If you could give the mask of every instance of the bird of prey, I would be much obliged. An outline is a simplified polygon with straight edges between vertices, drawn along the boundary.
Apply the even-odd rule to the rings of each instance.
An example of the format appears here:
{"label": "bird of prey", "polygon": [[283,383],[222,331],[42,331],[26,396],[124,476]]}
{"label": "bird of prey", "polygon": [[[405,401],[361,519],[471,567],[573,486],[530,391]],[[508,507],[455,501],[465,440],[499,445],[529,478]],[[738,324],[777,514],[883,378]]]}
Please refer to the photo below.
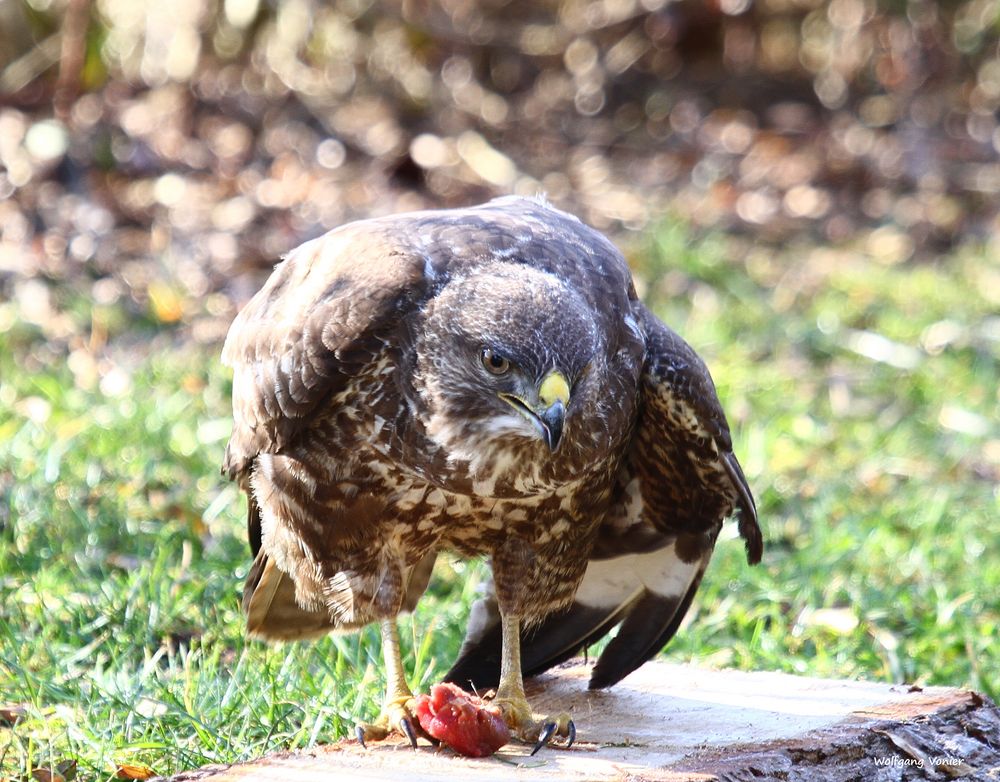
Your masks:
{"label": "bird of prey", "polygon": [[357,728],[362,741],[401,731],[416,746],[415,704],[404,673],[395,618],[418,603],[439,550],[489,559],[492,575],[488,594],[473,607],[465,643],[447,679],[468,686],[497,686],[493,700],[516,737],[543,745],[555,734],[572,739],[575,729],[567,714],[537,720],[524,694],[522,671],[532,675],[564,660],[621,624],[620,630],[597,660],[590,686],[609,687],[654,655],[674,635],[700,583],[724,519],[736,513],[750,563],[761,560],[762,538],[750,489],[732,449],[729,428],[708,370],[694,351],[639,301],[625,259],[604,236],[539,198],[505,197],[473,208],[417,212],[350,223],[291,251],[232,324],[222,358],[232,368],[234,425],[222,468],[248,496],[248,535],[254,558],[242,598],[250,634],[271,639],[299,639],[380,623],[387,676],[385,704],[376,722]]}

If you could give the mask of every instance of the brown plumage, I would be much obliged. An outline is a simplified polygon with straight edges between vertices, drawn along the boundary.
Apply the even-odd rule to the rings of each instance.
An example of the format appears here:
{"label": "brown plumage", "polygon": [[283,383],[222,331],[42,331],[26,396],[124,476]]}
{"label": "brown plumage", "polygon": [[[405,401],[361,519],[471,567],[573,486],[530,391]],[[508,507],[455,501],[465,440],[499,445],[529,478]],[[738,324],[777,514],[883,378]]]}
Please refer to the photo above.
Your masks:
{"label": "brown plumage", "polygon": [[[463,651],[448,678],[466,684],[502,683],[499,696],[524,711],[519,672],[500,672],[515,665],[517,632],[528,671],[544,670],[624,620],[623,630],[597,663],[594,686],[613,683],[652,655],[672,636],[700,581],[724,518],[737,508],[750,562],[760,560],[762,544],[752,498],[732,449],[727,424],[707,370],[693,350],[638,302],[625,260],[603,236],[540,200],[504,198],[470,209],[416,213],[353,223],[297,248],[279,266],[230,329],[222,358],[234,369],[234,425],[223,468],[248,493],[248,532],[255,559],[243,596],[250,633],[273,638],[302,638],[381,621],[387,644],[392,645],[392,618],[415,605],[426,586],[435,556],[442,549],[490,557],[493,589],[474,609]],[[394,695],[409,694],[397,680]]]}

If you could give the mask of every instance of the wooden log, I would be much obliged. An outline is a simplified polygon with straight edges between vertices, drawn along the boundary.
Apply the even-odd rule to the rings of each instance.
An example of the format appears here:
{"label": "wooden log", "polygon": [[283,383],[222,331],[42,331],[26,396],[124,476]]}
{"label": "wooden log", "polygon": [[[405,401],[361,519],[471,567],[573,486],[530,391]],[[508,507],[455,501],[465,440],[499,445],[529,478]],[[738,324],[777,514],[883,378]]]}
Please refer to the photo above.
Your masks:
{"label": "wooden log", "polygon": [[578,727],[578,743],[570,750],[549,748],[531,758],[527,747],[511,744],[489,759],[469,759],[426,745],[414,751],[402,740],[389,739],[364,749],[349,740],[305,751],[274,754],[244,765],[209,767],[175,776],[174,782],[278,782],[332,782],[336,780],[458,780],[504,782],[511,779],[648,781],[715,780],[887,780],[974,778],[1000,778],[1000,709],[990,701],[971,691],[938,687],[921,688],[860,681],[827,680],[764,672],[715,671],[661,662],[648,663],[609,691],[588,691],[589,668],[577,661],[527,683],[528,698],[540,713],[571,712]]}

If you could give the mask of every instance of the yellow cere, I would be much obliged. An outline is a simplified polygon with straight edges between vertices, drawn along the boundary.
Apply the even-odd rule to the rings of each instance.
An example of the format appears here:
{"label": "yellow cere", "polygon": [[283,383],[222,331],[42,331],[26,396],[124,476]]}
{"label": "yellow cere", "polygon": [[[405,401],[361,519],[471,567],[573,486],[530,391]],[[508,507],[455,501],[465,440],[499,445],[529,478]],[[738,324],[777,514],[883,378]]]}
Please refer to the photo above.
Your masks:
{"label": "yellow cere", "polygon": [[539,387],[539,400],[547,407],[552,405],[557,401],[561,401],[564,405],[568,404],[570,393],[569,386],[564,376],[559,372],[554,370],[548,374]]}

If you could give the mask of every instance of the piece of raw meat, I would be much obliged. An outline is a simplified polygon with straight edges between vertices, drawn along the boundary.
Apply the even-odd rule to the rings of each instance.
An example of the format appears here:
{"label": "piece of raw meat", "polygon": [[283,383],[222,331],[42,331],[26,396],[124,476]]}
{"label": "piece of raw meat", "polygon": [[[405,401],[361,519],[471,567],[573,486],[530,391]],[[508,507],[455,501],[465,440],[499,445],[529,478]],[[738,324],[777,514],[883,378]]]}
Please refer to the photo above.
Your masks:
{"label": "piece of raw meat", "polygon": [[416,714],[421,726],[427,734],[443,742],[462,755],[473,757],[487,757],[510,741],[510,734],[498,708],[450,683],[432,685],[430,694],[423,694],[416,697]]}

